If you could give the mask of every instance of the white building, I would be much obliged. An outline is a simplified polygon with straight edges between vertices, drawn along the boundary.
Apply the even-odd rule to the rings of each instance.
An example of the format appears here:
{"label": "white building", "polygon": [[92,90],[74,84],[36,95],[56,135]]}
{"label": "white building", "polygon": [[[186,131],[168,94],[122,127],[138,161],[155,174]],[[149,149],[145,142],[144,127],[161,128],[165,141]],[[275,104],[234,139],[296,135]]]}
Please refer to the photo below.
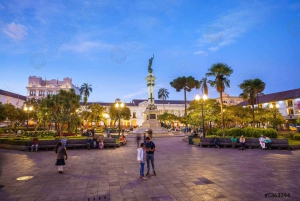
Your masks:
{"label": "white building", "polygon": [[72,84],[72,79],[67,77],[60,81],[57,79],[48,80],[44,79],[44,81],[41,77],[31,76],[30,76],[28,80],[27,93],[27,97],[28,99],[33,98],[37,99],[42,98],[48,95],[52,95],[56,94],[61,90],[69,90],[72,88],[74,89],[76,94],[80,94],[79,88],[76,86]]}
{"label": "white building", "polygon": [[26,100],[26,96],[21,95],[14,93],[3,90],[0,89],[0,102],[3,104],[9,104],[9,103],[13,105],[17,108],[21,108]]}
{"label": "white building", "polygon": [[[270,107],[271,103],[274,107],[278,106],[279,112],[284,116],[287,121],[288,119],[290,123],[295,123],[295,121],[300,115],[300,88],[296,89],[285,91],[269,94],[262,95],[258,96],[257,103],[254,107],[266,108]],[[248,106],[248,100],[247,100],[237,105],[242,106]]]}
{"label": "white building", "polygon": [[[228,106],[232,105],[236,105],[244,101],[243,98],[242,98],[238,96],[230,96],[229,94],[225,93],[222,94],[223,104]],[[218,97],[219,98],[215,98],[213,99],[217,100],[218,103],[220,103],[220,98]]]}
{"label": "white building", "polygon": [[[128,107],[129,108],[131,112],[131,116],[130,120],[121,120],[121,125],[124,126],[141,126],[145,119],[146,119],[146,115],[144,113],[148,104],[148,100],[144,99],[133,99],[131,103],[126,103],[126,107]],[[185,109],[184,101],[176,100],[165,100],[164,103],[165,112],[174,114],[175,115],[180,116],[184,116],[184,107]],[[160,115],[164,113],[163,108],[163,101],[161,100],[155,100],[155,105],[156,105]],[[110,103],[100,102],[90,102],[86,105],[95,104],[99,104],[102,106],[107,107],[108,112],[108,108],[115,104],[114,102]],[[108,125],[110,124],[110,120],[108,117],[107,123]],[[191,101],[187,101],[187,108],[188,106]],[[177,124],[179,127],[179,122]]]}

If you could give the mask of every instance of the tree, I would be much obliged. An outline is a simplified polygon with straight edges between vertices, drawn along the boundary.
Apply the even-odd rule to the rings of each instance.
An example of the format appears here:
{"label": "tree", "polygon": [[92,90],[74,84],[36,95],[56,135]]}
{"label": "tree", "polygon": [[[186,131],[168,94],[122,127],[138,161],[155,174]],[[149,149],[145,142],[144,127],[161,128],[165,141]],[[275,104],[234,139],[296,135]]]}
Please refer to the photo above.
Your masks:
{"label": "tree", "polygon": [[93,89],[92,90],[92,85],[87,83],[83,83],[85,84],[82,84],[80,89],[80,93],[81,97],[83,94],[84,105],[88,104],[87,103],[88,98]]}
{"label": "tree", "polygon": [[199,89],[200,85],[199,81],[195,80],[194,77],[190,76],[188,77],[182,76],[184,77],[179,77],[175,79],[171,82],[170,83],[171,86],[176,89],[177,92],[180,92],[183,88],[184,92],[185,110],[185,119],[187,116],[187,109],[186,96],[186,92],[190,92],[193,88]]}
{"label": "tree", "polygon": [[105,119],[103,115],[106,110],[107,109],[99,104],[92,104],[88,106],[88,108],[90,111],[89,120],[90,118],[91,122],[95,122],[96,120],[96,124],[97,126],[97,122],[102,121],[103,121],[104,123]]}
{"label": "tree", "polygon": [[244,80],[242,84],[239,85],[240,89],[244,90],[243,91],[240,95],[244,100],[247,100],[248,98],[248,102],[252,107],[252,125],[254,128],[255,122],[255,110],[254,106],[256,103],[257,98],[258,94],[263,93],[261,92],[265,89],[265,85],[267,85],[262,81],[260,79],[256,78],[257,79],[252,79]]}
{"label": "tree", "polygon": [[6,117],[11,121],[11,125],[14,125],[14,121],[16,121],[18,117],[18,112],[15,106],[9,103],[7,104],[5,104],[4,107],[4,113],[5,117]]}
{"label": "tree", "polygon": [[4,121],[6,118],[4,111],[4,106],[0,101],[0,121]]}
{"label": "tree", "polygon": [[158,116],[158,120],[163,123],[169,126],[171,126],[171,123],[179,119],[178,118],[176,115],[175,115],[171,113],[164,112],[163,114],[159,115]]}
{"label": "tree", "polygon": [[219,92],[220,96],[221,115],[222,125],[222,129],[223,137],[225,136],[224,127],[225,123],[224,122],[223,101],[222,94],[224,92],[226,87],[230,87],[230,80],[227,78],[233,73],[233,69],[226,64],[222,63],[215,63],[217,64],[213,64],[208,70],[208,73],[206,73],[206,76],[210,77],[214,77],[214,79],[213,80],[209,80],[208,83],[212,86],[210,87],[215,87],[218,92]]}
{"label": "tree", "polygon": [[[109,115],[112,121],[112,123],[114,126],[119,119],[118,110],[115,106],[116,105],[112,104],[109,109]],[[120,118],[125,120],[129,120],[131,116],[131,113],[129,108],[125,106],[126,107],[121,108],[120,113]]]}
{"label": "tree", "polygon": [[163,102],[163,112],[165,112],[165,110],[164,101],[168,98],[170,97],[168,96],[169,94],[168,90],[165,88],[160,88],[158,92],[158,98],[162,100]]}
{"label": "tree", "polygon": [[300,117],[299,115],[296,121],[296,123],[300,124]]}
{"label": "tree", "polygon": [[205,77],[201,79],[199,83],[200,85],[200,87],[202,91],[202,93],[208,95],[208,88],[207,81],[207,77]]}

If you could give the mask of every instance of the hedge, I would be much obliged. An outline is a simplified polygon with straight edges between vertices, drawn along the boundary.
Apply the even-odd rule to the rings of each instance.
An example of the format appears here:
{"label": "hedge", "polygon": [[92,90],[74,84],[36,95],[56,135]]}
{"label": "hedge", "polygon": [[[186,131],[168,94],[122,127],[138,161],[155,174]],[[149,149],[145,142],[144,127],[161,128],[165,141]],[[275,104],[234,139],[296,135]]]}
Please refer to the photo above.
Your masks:
{"label": "hedge", "polygon": [[300,140],[300,134],[294,134],[293,136],[293,140]]}
{"label": "hedge", "polygon": [[[258,128],[247,127],[242,129],[241,128],[237,128],[225,129],[225,136],[235,136],[237,137],[242,135],[245,137],[249,137],[258,138],[262,135],[272,138],[277,138],[278,134],[277,131],[271,128],[266,129]],[[212,135],[223,136],[221,128],[215,128],[207,133],[210,135]]]}

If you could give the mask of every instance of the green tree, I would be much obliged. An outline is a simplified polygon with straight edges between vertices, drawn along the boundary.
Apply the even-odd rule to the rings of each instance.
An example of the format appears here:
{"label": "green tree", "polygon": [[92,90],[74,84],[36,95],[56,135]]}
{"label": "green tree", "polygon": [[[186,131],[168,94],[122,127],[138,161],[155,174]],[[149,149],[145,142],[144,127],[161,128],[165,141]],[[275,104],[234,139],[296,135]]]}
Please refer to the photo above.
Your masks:
{"label": "green tree", "polygon": [[163,112],[165,112],[165,108],[164,103],[167,98],[169,98],[169,93],[167,89],[165,88],[160,88],[158,92],[158,98],[162,100],[163,102]]}
{"label": "green tree", "polygon": [[201,79],[199,83],[200,83],[200,88],[202,91],[202,93],[208,95],[208,88],[207,81],[207,77],[205,77]]}
{"label": "green tree", "polygon": [[93,89],[92,90],[92,85],[87,83],[83,83],[85,84],[82,84],[80,89],[80,93],[81,97],[83,94],[83,98],[84,104],[86,106],[88,98]]}
{"label": "green tree", "polygon": [[4,106],[0,101],[0,121],[4,121],[6,118],[6,116],[4,112]]}
{"label": "green tree", "polygon": [[248,100],[248,102],[252,107],[252,125],[254,128],[255,122],[255,110],[254,106],[256,103],[257,98],[258,94],[262,93],[265,88],[265,86],[266,84],[262,81],[260,79],[256,78],[257,79],[252,79],[244,80],[242,84],[239,85],[240,89],[244,90],[243,91],[240,95],[244,100]]}
{"label": "green tree", "polygon": [[99,104],[92,104],[88,106],[88,108],[90,111],[89,120],[90,118],[91,122],[96,122],[96,126],[98,122],[101,121],[105,122],[105,119],[103,115],[106,110],[107,109]]}
{"label": "green tree", "polygon": [[164,123],[168,125],[172,125],[170,124],[173,123],[177,120],[178,120],[178,116],[175,115],[171,113],[164,112],[163,114],[159,115],[158,114],[158,119],[159,121]]}
{"label": "green tree", "polygon": [[300,117],[299,115],[296,121],[296,123],[300,124]]}
{"label": "green tree", "polygon": [[[115,106],[116,105],[112,104],[109,109],[109,114],[110,118],[112,121],[112,125],[115,125],[116,123],[119,119],[118,110]],[[120,113],[120,118],[125,120],[129,120],[131,116],[131,113],[129,108],[125,106],[126,107],[121,108]]]}
{"label": "green tree", "polygon": [[177,92],[180,92],[183,88],[184,92],[185,109],[185,113],[184,116],[187,117],[187,109],[186,96],[186,92],[190,92],[193,88],[199,89],[200,85],[199,81],[195,80],[194,77],[190,76],[188,77],[182,76],[184,77],[179,77],[175,79],[171,82],[170,83],[171,86],[176,89]]}
{"label": "green tree", "polygon": [[222,129],[223,137],[225,136],[224,127],[225,125],[224,120],[223,103],[223,99],[222,95],[225,90],[226,87],[230,87],[230,80],[227,78],[233,73],[233,69],[226,64],[222,63],[215,63],[217,64],[213,64],[208,70],[208,73],[206,73],[206,76],[210,77],[214,77],[214,79],[213,80],[209,80],[208,83],[218,91],[220,95],[221,116],[222,122]]}
{"label": "green tree", "polygon": [[18,112],[15,106],[9,103],[7,104],[5,104],[4,107],[4,116],[10,120],[11,121],[11,125],[14,125],[14,123],[18,118]]}

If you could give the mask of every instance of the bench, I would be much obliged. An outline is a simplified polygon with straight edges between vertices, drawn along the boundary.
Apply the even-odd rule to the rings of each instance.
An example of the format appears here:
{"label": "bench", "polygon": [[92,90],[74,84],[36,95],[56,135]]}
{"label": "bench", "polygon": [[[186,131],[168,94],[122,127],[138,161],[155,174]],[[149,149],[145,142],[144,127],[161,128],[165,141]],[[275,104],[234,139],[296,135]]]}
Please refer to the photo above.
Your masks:
{"label": "bench", "polygon": [[[271,148],[276,148],[280,150],[280,149],[285,148],[289,150],[290,150],[290,147],[287,139],[272,139]],[[258,138],[246,138],[245,141],[245,147],[247,147],[251,149],[254,148],[259,148],[261,147]],[[212,138],[202,138],[201,137],[199,146],[204,147],[210,147],[215,145],[212,142]],[[229,146],[230,148],[232,145],[230,138],[219,138],[220,143],[219,146],[225,148]],[[241,145],[241,144],[238,139],[238,142],[236,143],[236,147],[240,147]]]}
{"label": "bench", "polygon": [[112,147],[117,148],[115,147],[120,147],[121,143],[116,143],[116,139],[114,138],[104,138],[104,149],[105,147],[109,148],[107,147]]}

